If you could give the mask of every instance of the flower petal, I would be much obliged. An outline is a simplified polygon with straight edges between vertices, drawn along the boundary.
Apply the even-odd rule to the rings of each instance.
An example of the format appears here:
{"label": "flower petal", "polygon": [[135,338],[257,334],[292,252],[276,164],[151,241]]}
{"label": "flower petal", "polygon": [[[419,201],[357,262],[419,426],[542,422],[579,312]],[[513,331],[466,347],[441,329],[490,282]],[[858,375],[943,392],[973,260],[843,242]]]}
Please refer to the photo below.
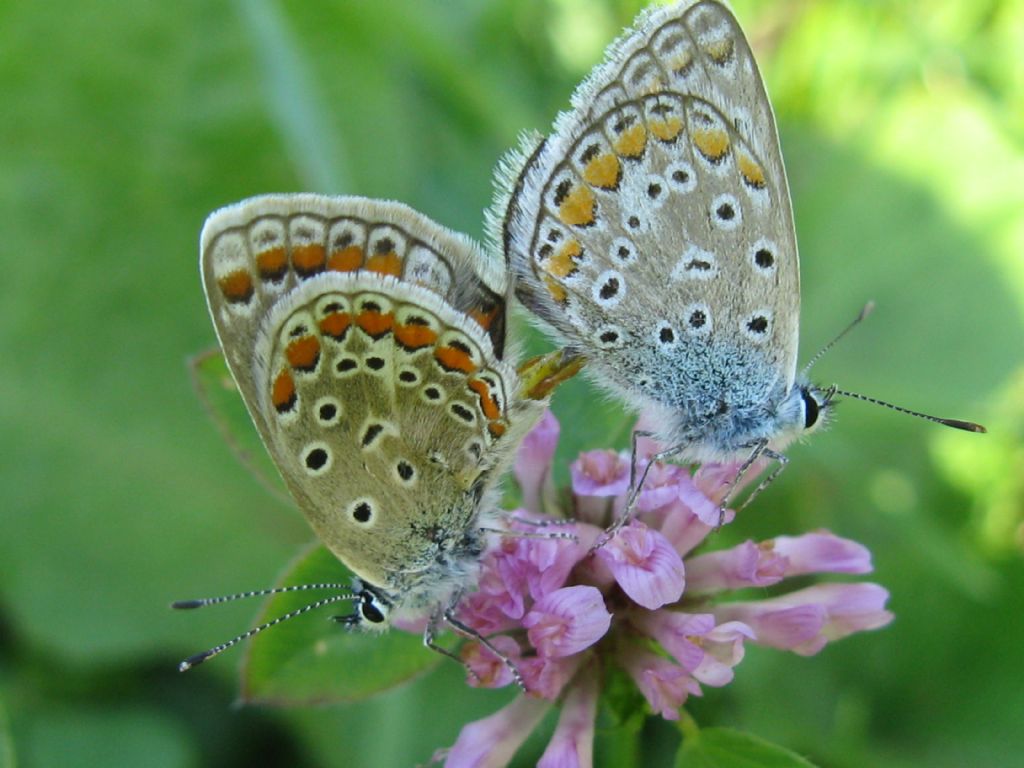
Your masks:
{"label": "flower petal", "polygon": [[666,538],[659,532],[650,528],[636,520],[619,530],[613,538],[597,551],[597,555],[611,570],[617,583],[630,598],[643,607],[653,610],[679,600],[685,588],[685,573],[682,559]]}
{"label": "flower petal", "polygon": [[698,683],[681,667],[662,657],[648,651],[637,648],[631,648],[621,654],[623,664],[655,713],[668,720],[678,720],[680,708],[689,694],[702,695]]}
{"label": "flower petal", "polygon": [[[731,462],[702,464],[693,477],[696,486],[713,501],[716,505],[724,503],[726,495],[730,493],[730,487],[744,461],[738,460]],[[749,466],[732,490],[732,500],[745,487],[758,478],[772,460],[762,456]]]}
{"label": "flower petal", "polygon": [[575,677],[576,673],[583,664],[593,657],[592,653],[586,652],[567,657],[557,658],[534,656],[522,659],[517,665],[526,688],[530,695],[553,701],[559,697],[567,684]]}
{"label": "flower petal", "polygon": [[701,522],[716,529],[721,525],[729,520],[723,518],[721,507],[721,501],[713,498],[699,488],[689,474],[684,473],[677,486],[678,498]]}
{"label": "flower petal", "polygon": [[434,756],[435,761],[444,758],[446,768],[501,768],[507,765],[519,747],[543,717],[551,705],[548,701],[527,696],[518,696],[508,705],[489,717],[470,723],[463,727],[454,745],[449,749]]}
{"label": "flower petal", "polygon": [[566,695],[554,734],[538,763],[536,768],[591,768],[593,761],[593,744],[600,675],[594,670],[578,675]]}
{"label": "flower petal", "polygon": [[760,587],[778,583],[786,575],[788,562],[785,557],[778,554],[770,544],[760,546],[749,540],[730,549],[711,552],[688,559],[686,563],[688,588],[692,594],[705,594],[730,589],[738,589],[751,586]]}
{"label": "flower petal", "polygon": [[710,614],[690,614],[669,610],[657,611],[632,611],[631,616],[631,624],[642,632],[651,637],[678,661],[685,670],[691,671],[699,665],[703,658],[704,652],[691,638],[704,635],[714,627],[714,616]]}
{"label": "flower petal", "polygon": [[550,410],[547,410],[538,422],[522,441],[517,453],[514,468],[514,473],[522,493],[522,506],[532,512],[542,513],[546,511],[545,500],[552,494],[551,462],[555,452],[560,432],[560,425]]}
{"label": "flower petal", "polygon": [[743,640],[752,638],[754,634],[750,628],[739,622],[730,622],[716,626],[714,614],[690,614],[674,610],[638,611],[630,612],[630,620],[633,626],[654,639],[679,662],[683,669],[700,682],[719,687],[731,681],[733,676],[732,668],[742,660],[744,655]]}
{"label": "flower petal", "polygon": [[[510,684],[514,678],[513,671],[505,661],[499,658],[482,642],[476,641],[465,644],[461,651],[460,656],[467,669],[467,683],[473,687],[499,688]],[[489,639],[490,643],[514,663],[518,662],[521,652],[519,644],[509,635],[499,635]]]}
{"label": "flower petal", "polygon": [[[661,517],[661,523],[655,526],[666,538],[681,556],[686,555],[704,541],[717,525],[717,517],[714,525],[704,523],[693,512],[689,506],[679,499],[675,501],[655,513]],[[728,523],[732,521],[734,514],[733,510],[726,510],[726,516],[723,522]],[[653,519],[654,515],[648,514],[645,519]]]}
{"label": "flower petal", "polygon": [[818,531],[795,537],[781,536],[772,540],[775,552],[785,557],[788,561],[785,573],[786,577],[813,573],[869,573],[872,569],[870,550],[857,542],[839,537],[827,531]]}
{"label": "flower petal", "polygon": [[596,450],[582,453],[570,467],[573,491],[578,495],[603,497],[623,495],[629,489],[630,467],[628,454],[620,453],[609,450]]}
{"label": "flower petal", "polygon": [[557,589],[538,601],[521,622],[527,628],[530,641],[542,657],[563,657],[578,653],[597,642],[609,630],[612,615],[605,608],[603,596],[594,586],[579,585]]}
{"label": "flower petal", "polygon": [[[662,463],[655,463],[647,473],[641,490],[637,498],[636,509],[640,511],[646,511],[660,508],[678,498],[680,493],[679,484],[688,482],[690,478],[688,472],[681,467],[675,465]],[[646,461],[637,467],[638,479],[642,474],[646,466]]]}
{"label": "flower petal", "polygon": [[701,683],[715,687],[721,687],[731,682],[734,676],[733,669],[745,656],[744,641],[754,637],[753,629],[740,622],[727,622],[716,627],[702,638],[702,647],[704,651],[704,657],[701,662],[691,673]]}
{"label": "flower petal", "polygon": [[769,600],[721,604],[714,607],[714,613],[719,620],[739,620],[750,626],[756,634],[756,643],[791,650],[801,655],[814,655],[830,641],[839,639],[855,632],[880,628],[892,622],[893,614],[884,608],[889,596],[885,589],[873,583],[856,583],[852,584],[820,584]]}

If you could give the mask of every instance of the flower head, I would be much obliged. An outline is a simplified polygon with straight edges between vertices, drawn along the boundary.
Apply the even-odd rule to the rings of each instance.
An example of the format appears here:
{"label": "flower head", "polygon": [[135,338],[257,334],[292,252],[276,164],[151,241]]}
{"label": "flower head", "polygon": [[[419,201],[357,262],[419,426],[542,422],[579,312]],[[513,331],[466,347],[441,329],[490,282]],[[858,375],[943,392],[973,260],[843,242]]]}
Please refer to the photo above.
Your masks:
{"label": "flower head", "polygon": [[[516,463],[516,476],[523,490],[524,509],[516,510],[508,532],[484,556],[477,589],[459,604],[459,619],[506,657],[503,661],[478,640],[470,640],[461,651],[473,686],[500,687],[515,680],[509,664],[514,664],[527,691],[500,712],[465,727],[452,749],[439,753],[450,767],[504,765],[555,700],[563,707],[555,733],[539,765],[590,766],[596,706],[601,692],[601,672],[609,663],[625,671],[653,713],[674,721],[688,696],[701,696],[703,686],[721,687],[731,682],[748,641],[809,656],[852,632],[882,627],[893,618],[885,608],[888,592],[871,583],[824,583],[755,600],[727,600],[730,592],[750,587],[774,589],[791,577],[827,573],[861,574],[871,571],[870,554],[862,546],[823,531],[693,553],[720,524],[729,524],[736,515],[719,507],[732,488],[739,465],[704,465],[693,475],[681,467],[654,463],[637,498],[636,515],[593,552],[607,525],[623,510],[630,483],[630,455],[608,451],[586,451],[571,466],[573,539],[543,536],[535,524],[547,521],[553,498],[550,464],[559,427],[550,413],[524,442]],[[647,462],[658,448],[651,440],[642,440],[638,462]]]}

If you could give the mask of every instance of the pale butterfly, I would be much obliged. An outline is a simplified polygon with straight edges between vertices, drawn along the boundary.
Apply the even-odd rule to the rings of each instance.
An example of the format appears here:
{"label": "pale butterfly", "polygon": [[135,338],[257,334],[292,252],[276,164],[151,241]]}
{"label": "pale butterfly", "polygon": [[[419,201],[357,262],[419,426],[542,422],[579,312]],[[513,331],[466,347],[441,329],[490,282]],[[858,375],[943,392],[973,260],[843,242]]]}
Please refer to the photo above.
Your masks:
{"label": "pale butterfly", "polygon": [[[352,591],[335,594],[293,613],[344,600],[355,600],[358,610],[337,619],[349,625],[381,630],[397,619],[432,614],[450,622],[453,602],[473,581],[497,504],[495,487],[520,440],[543,413],[545,401],[525,394],[506,335],[507,279],[500,263],[486,257],[471,240],[444,228],[401,203],[299,194],[257,197],[222,209],[209,216],[201,235],[201,271],[209,308],[226,361],[256,428],[298,505],[319,538],[358,578]],[[260,627],[182,663],[185,670],[264,628]],[[176,602],[180,609],[221,602],[232,597]],[[242,596],[340,585],[303,585]]]}
{"label": "pale butterfly", "polygon": [[[832,387],[815,387],[797,367],[800,276],[791,202],[772,109],[748,43],[731,11],[721,2],[702,0],[649,9],[606,52],[604,60],[574,92],[570,111],[558,116],[550,138],[529,137],[498,166],[496,202],[489,215],[489,235],[506,256],[519,299],[548,325],[560,341],[585,358],[594,378],[648,414],[667,450],[660,455],[690,462],[742,460],[741,474],[762,454],[785,464],[782,448],[822,423],[836,395],[872,399]],[[953,427],[984,432],[980,425],[924,416]]]}

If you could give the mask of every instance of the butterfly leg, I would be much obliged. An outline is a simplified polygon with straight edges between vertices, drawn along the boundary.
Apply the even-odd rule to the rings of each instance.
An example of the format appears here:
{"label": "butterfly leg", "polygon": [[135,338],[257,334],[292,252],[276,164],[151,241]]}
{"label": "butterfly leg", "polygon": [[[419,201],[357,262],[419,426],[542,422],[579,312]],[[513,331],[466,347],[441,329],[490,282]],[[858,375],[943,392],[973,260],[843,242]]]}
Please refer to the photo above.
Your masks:
{"label": "butterfly leg", "polygon": [[470,674],[476,675],[465,663],[459,656],[437,643],[435,638],[439,626],[445,618],[444,611],[437,611],[431,617],[424,630],[423,639],[424,645],[431,650],[453,660],[462,666],[464,666]]}
{"label": "butterfly leg", "polygon": [[[517,686],[524,692],[527,690],[520,671],[509,657],[497,648],[485,637],[477,631],[460,620],[455,615],[455,603],[451,603],[443,612],[443,619],[454,630],[464,637],[477,641],[485,647],[509,669]],[[459,662],[466,666],[460,658]]]}
{"label": "butterfly leg", "polygon": [[764,449],[760,454],[777,462],[776,468],[759,483],[744,501],[739,509],[745,509],[753,500],[757,496],[775,480],[785,468],[789,461],[788,457],[778,452],[768,449]]}
{"label": "butterfly leg", "polygon": [[630,477],[630,485],[627,495],[626,503],[622,512],[605,530],[589,550],[593,552],[605,545],[614,535],[632,519],[641,489],[652,467],[656,464],[669,459],[678,454],[681,446],[677,445],[654,454],[650,456],[638,479],[636,477],[637,455],[637,445],[638,439],[646,437],[653,437],[655,433],[643,431],[633,432]]}
{"label": "butterfly leg", "polygon": [[586,359],[570,349],[563,349],[543,355],[531,358],[520,365],[518,371],[522,381],[520,392],[523,397],[535,400],[541,400],[549,396],[558,385],[575,376],[586,363]]}
{"label": "butterfly leg", "polygon": [[759,483],[744,501],[739,509],[744,509],[766,488],[776,479],[788,463],[789,459],[783,454],[767,448],[767,440],[760,440],[750,445],[752,449],[751,453],[739,468],[736,475],[731,482],[723,500],[720,510],[719,528],[724,523],[724,512],[744,475],[759,458],[764,457],[775,461],[778,465],[772,472]]}
{"label": "butterfly leg", "polygon": [[[653,438],[656,436],[654,432],[642,430],[637,430],[632,433],[631,444],[630,471],[630,493],[633,494],[635,488],[638,496],[640,486],[646,477],[647,471],[646,467],[643,474],[643,478],[638,486],[636,479],[636,471],[638,459],[638,441],[642,438]],[[627,509],[631,511],[631,509],[627,504]],[[646,466],[650,468],[650,463]]]}
{"label": "butterfly leg", "polygon": [[[509,537],[527,539],[542,539],[549,540],[553,539],[570,540],[578,540],[576,534],[568,532],[542,532],[520,531],[496,528],[481,527],[479,531],[485,534],[496,534]],[[563,524],[572,524],[572,521],[552,521],[551,525]]]}
{"label": "butterfly leg", "polygon": [[513,514],[507,514],[503,516],[506,521],[536,528],[542,528],[573,525],[575,520],[551,518],[542,520],[534,520]]}
{"label": "butterfly leg", "polygon": [[518,538],[556,539],[578,541],[578,538],[575,533],[563,531],[548,531],[543,529],[576,525],[574,520],[552,518],[541,520],[534,520],[510,513],[503,513],[500,518],[510,524],[517,524],[537,529],[537,531],[526,531],[510,529],[504,529],[480,528],[483,533],[496,533],[500,535]]}

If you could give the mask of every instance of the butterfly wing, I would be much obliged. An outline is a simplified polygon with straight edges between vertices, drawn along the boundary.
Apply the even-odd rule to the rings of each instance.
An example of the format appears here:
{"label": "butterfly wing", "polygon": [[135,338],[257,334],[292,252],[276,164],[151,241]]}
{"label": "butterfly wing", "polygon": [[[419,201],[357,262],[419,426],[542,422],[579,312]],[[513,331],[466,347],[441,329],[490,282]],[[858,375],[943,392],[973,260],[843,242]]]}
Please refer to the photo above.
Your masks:
{"label": "butterfly wing", "polygon": [[402,591],[438,562],[438,553],[476,524],[481,497],[506,464],[519,438],[539,415],[542,404],[518,400],[515,368],[504,359],[506,286],[501,270],[486,260],[471,241],[448,231],[401,204],[297,194],[256,198],[213,214],[203,230],[201,264],[209,306],[227,361],[255,424],[302,511],[324,543],[358,575],[377,586]]}
{"label": "butterfly wing", "polygon": [[560,115],[550,139],[525,148],[504,163],[498,185],[506,191],[491,222],[491,235],[502,243],[522,301],[571,344],[587,353],[598,376],[638,404],[660,403],[698,415],[713,412],[723,402],[740,406],[769,403],[787,393],[795,377],[799,306],[799,267],[788,189],[771,107],[749,46],[735,19],[723,5],[708,0],[649,11],[607,51],[605,60],[575,92],[571,111]]}

